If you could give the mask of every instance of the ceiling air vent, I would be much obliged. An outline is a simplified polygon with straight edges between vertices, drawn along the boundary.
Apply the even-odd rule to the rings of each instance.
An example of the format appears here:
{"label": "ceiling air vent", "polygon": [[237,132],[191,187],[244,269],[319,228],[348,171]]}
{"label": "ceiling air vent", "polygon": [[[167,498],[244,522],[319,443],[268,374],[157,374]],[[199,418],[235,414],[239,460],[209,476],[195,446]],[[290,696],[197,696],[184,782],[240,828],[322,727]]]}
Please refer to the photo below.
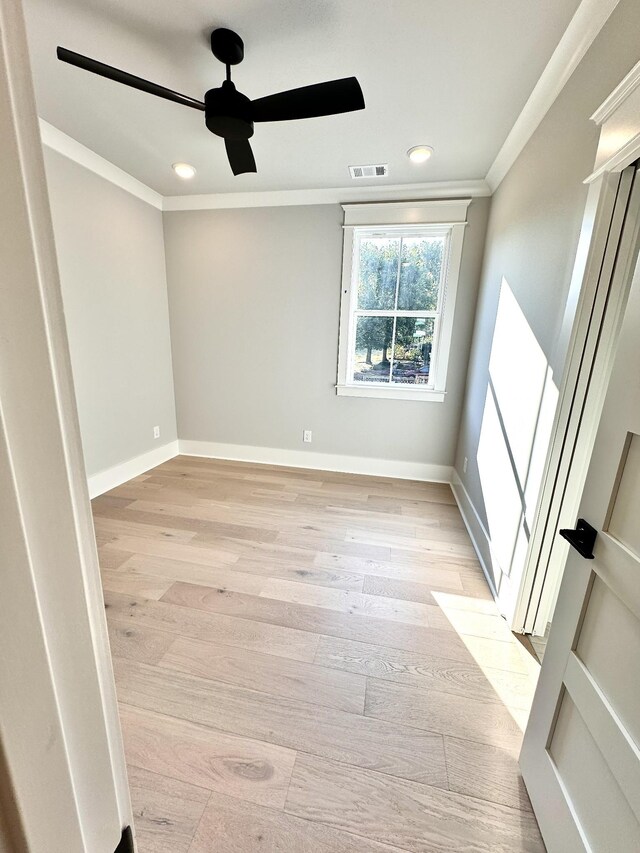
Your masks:
{"label": "ceiling air vent", "polygon": [[373,178],[380,178],[388,175],[388,165],[384,164],[377,165],[371,165],[349,166],[349,171],[352,179]]}

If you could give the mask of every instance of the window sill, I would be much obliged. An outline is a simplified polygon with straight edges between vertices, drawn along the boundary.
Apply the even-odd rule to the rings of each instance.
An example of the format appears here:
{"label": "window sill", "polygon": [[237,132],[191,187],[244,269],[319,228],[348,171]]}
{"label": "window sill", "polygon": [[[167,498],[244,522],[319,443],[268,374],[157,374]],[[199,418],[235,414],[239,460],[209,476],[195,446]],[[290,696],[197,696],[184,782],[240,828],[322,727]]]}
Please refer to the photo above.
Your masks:
{"label": "window sill", "polygon": [[339,384],[335,386],[337,395],[342,396],[364,397],[403,400],[418,400],[426,402],[444,402],[447,392],[430,389],[421,389],[417,387],[387,387],[364,384],[350,385]]}

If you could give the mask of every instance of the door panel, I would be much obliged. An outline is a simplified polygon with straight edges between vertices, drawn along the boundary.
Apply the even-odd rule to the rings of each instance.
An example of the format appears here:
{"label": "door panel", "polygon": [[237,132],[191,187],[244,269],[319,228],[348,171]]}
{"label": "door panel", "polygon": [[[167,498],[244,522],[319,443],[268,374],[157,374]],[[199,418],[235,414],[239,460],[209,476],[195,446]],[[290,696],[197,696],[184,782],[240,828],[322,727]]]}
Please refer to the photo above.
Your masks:
{"label": "door panel", "polygon": [[640,190],[637,172],[620,243],[632,240],[633,252],[617,265],[614,275],[625,276],[629,297],[624,318],[618,318],[617,346],[612,350],[611,373],[579,513],[598,533],[592,561],[572,550],[569,556],[521,756],[522,771],[549,853],[623,853],[640,850],[640,298],[640,271],[636,269],[640,227]]}
{"label": "door panel", "polygon": [[633,433],[628,433],[619,472],[618,479],[606,529],[610,535],[628,548],[636,558],[640,559],[640,526],[638,522],[640,518],[640,435]]}
{"label": "door panel", "polygon": [[[599,577],[595,579],[576,651],[577,656],[587,668],[636,743],[640,743],[640,721],[637,710],[637,685],[640,680],[640,658],[630,654],[630,649],[640,649],[640,622],[622,602],[608,588]],[[626,666],[619,665],[624,661]]]}
{"label": "door panel", "polygon": [[[549,750],[568,795],[572,802],[583,831],[593,851],[616,853],[637,853],[638,824],[632,811],[622,796],[617,782],[611,773],[596,743],[570,695],[567,691],[563,699]],[[580,755],[580,763],[575,761],[575,755]]]}

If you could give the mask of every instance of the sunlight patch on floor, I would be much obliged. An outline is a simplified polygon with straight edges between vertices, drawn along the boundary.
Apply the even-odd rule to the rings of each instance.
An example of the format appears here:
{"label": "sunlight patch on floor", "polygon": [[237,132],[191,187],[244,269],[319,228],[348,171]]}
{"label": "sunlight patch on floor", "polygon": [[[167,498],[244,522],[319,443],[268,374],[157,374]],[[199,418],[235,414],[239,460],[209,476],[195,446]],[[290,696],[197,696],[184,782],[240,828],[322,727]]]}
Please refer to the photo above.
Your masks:
{"label": "sunlight patch on floor", "polygon": [[447,593],[432,591],[432,595],[450,624],[456,632],[486,679],[496,693],[496,697],[508,710],[520,729],[524,733],[540,669],[538,662],[528,653],[512,634],[505,620],[500,616],[495,602]]}

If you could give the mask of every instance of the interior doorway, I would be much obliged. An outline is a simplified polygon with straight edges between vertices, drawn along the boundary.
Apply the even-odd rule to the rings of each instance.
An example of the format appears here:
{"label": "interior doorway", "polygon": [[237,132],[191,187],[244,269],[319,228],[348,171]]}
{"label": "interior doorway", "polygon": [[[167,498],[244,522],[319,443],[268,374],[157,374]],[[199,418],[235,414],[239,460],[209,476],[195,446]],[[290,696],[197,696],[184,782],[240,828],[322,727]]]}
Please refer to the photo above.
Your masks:
{"label": "interior doorway", "polygon": [[580,529],[591,536],[569,534],[573,541],[556,606],[552,630],[520,758],[523,774],[545,842],[550,850],[576,851],[595,850],[637,851],[640,841],[639,804],[638,705],[637,653],[640,645],[640,598],[637,581],[640,564],[640,542],[637,523],[640,512],[640,278],[636,264],[640,234],[639,182],[636,176],[619,245],[630,247],[629,260],[616,275],[624,276],[623,302],[611,329],[613,342],[605,396],[578,511]]}
{"label": "interior doorway", "polygon": [[581,288],[567,364],[561,388],[539,503],[533,528],[513,630],[529,636],[535,654],[542,662],[569,548],[567,542],[557,534],[560,529],[574,526],[610,373],[614,348],[637,257],[636,233],[637,193],[636,165],[631,165],[621,172],[606,177],[603,182],[591,185],[581,241],[588,241],[588,248],[582,257],[579,249],[575,275]]}

